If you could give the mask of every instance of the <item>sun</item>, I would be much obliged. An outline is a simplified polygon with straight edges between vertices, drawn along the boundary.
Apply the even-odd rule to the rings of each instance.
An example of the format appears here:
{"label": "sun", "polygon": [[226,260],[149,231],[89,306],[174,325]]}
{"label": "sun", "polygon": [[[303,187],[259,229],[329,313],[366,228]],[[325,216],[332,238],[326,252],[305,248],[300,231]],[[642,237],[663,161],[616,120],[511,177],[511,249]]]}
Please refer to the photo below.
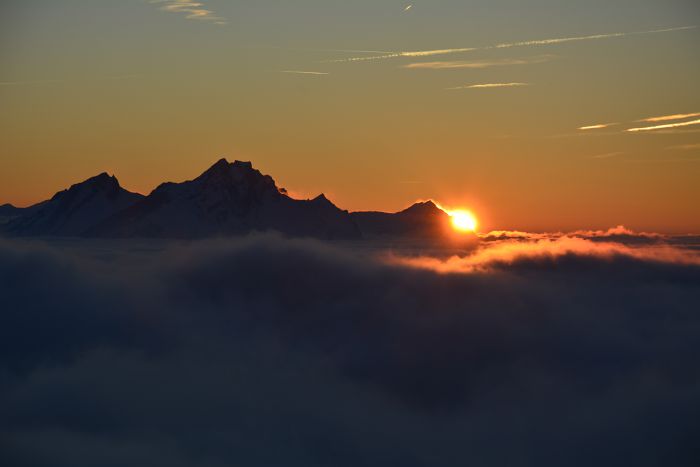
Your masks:
{"label": "sun", "polygon": [[455,230],[462,232],[475,232],[478,226],[478,222],[476,218],[470,211],[464,210],[454,210],[448,212],[451,218],[452,225]]}

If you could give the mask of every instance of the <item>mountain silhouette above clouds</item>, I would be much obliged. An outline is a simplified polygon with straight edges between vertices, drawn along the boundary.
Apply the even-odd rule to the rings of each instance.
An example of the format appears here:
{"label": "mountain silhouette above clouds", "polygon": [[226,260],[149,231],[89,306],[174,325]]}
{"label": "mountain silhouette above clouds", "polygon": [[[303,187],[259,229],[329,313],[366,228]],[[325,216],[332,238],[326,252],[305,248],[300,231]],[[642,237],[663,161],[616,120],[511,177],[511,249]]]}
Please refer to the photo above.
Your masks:
{"label": "mountain silhouette above clouds", "polygon": [[322,194],[311,200],[296,200],[277,186],[273,178],[258,171],[248,162],[221,159],[195,179],[179,183],[163,183],[146,196],[124,190],[114,176],[103,173],[57,193],[51,199],[26,208],[17,208],[8,204],[0,206],[0,230],[10,236],[40,236],[118,238],[199,238],[240,235],[271,231],[294,237],[308,237],[333,240],[350,240],[371,237],[433,237],[441,234],[449,221],[448,215],[431,202],[418,203],[399,213],[363,212],[351,213],[336,206]]}

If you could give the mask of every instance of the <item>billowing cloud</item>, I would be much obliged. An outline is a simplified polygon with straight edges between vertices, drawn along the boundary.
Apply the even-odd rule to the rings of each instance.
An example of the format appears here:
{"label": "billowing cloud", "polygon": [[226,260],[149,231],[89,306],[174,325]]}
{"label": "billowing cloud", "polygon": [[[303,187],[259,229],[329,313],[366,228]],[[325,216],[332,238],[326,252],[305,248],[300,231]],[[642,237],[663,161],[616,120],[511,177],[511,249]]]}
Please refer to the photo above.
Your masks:
{"label": "billowing cloud", "polygon": [[382,464],[407,466],[526,465],[618,466],[621,458],[631,465],[695,466],[700,390],[700,314],[700,266],[689,258],[693,250],[667,245],[658,249],[576,239],[495,242],[457,257],[457,272],[407,264],[416,252],[395,250],[392,259],[377,254],[372,245],[348,247],[268,236],[185,243],[61,241],[57,245],[0,240],[0,382],[0,459],[3,465],[93,466],[98,465],[200,466],[259,465],[352,466]]}
{"label": "billowing cloud", "polygon": [[223,25],[227,24],[227,19],[217,15],[214,11],[207,9],[205,3],[197,1],[181,0],[149,0],[149,3],[157,4],[161,5],[161,10],[176,13],[180,13],[185,15],[185,18],[212,22],[215,24]]}
{"label": "billowing cloud", "polygon": [[[565,236],[554,239],[540,239],[528,242],[515,241],[498,243],[479,250],[473,254],[465,256],[453,256],[447,259],[431,257],[399,257],[394,259],[399,263],[446,273],[471,273],[482,270],[488,270],[527,260],[555,260],[560,257],[572,256],[608,261],[618,257],[664,263],[683,264],[700,266],[700,254],[677,249],[669,245],[642,247],[632,247],[614,242],[601,243],[574,236]],[[620,232],[616,235],[628,235],[628,232]],[[600,234],[589,232],[592,237]],[[606,232],[599,235],[610,237]]]}

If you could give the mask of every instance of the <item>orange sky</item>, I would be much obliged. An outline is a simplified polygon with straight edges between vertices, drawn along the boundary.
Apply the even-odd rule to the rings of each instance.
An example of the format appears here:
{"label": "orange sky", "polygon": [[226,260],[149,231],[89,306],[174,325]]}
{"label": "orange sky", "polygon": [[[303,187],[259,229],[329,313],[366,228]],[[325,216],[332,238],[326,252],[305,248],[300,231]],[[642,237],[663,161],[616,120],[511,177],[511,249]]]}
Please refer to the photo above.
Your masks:
{"label": "orange sky", "polygon": [[116,175],[127,189],[147,193],[163,180],[179,181],[195,177],[219,158],[249,160],[293,193],[310,197],[324,191],[337,205],[350,210],[399,210],[419,199],[433,198],[450,207],[466,207],[478,214],[482,229],[558,230],[625,225],[639,231],[700,232],[700,92],[699,28],[700,8],[695,2],[636,0],[582,2],[554,0],[417,3],[406,12],[404,3],[361,0],[350,5],[309,0],[274,6],[241,2],[205,1],[195,17],[175,0],[157,3],[138,2],[14,0],[0,5],[0,201],[23,206],[45,199],[62,188],[105,170]]}

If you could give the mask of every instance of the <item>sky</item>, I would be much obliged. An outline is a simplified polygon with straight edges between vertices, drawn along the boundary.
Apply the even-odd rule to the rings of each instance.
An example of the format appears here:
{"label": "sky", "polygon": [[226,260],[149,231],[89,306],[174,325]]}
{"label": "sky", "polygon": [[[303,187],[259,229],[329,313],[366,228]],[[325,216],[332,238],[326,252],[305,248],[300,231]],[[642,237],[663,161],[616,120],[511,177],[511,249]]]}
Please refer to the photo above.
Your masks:
{"label": "sky", "polygon": [[287,1],[5,0],[0,5],[0,202],[24,206],[46,199],[57,191],[103,171],[115,174],[125,188],[147,194],[162,182],[192,179],[221,157],[250,161],[297,197],[311,197],[323,192],[343,209],[399,211],[417,200],[432,198],[446,206],[472,208],[484,229],[548,230],[601,229],[622,224],[635,230],[679,233],[700,231],[700,59],[700,4],[691,0],[590,0],[356,1],[312,0]]}

